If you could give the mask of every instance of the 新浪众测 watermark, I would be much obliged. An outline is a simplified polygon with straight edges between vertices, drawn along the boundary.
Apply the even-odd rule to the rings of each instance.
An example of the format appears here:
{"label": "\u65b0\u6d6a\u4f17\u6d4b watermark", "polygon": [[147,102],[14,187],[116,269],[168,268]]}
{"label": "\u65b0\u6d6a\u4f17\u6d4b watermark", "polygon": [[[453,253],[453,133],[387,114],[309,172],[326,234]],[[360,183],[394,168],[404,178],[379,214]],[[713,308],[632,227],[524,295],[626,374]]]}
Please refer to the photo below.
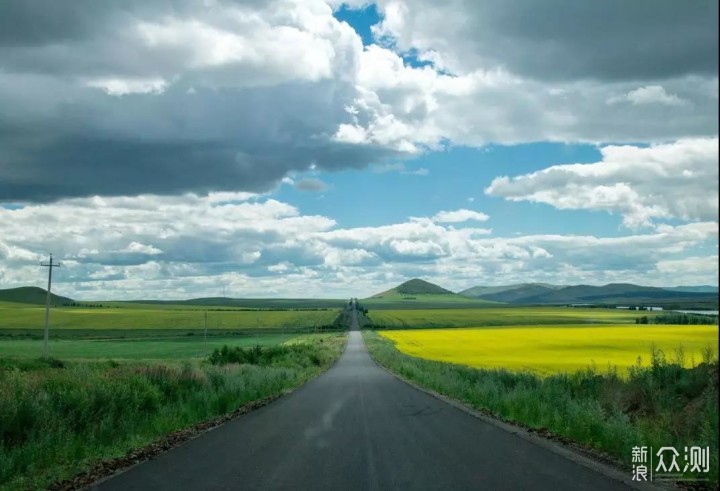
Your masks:
{"label": "\u65b0\u6d6a\u4f17\u6d4b watermark", "polygon": [[709,479],[703,475],[709,474],[710,466],[710,451],[709,446],[703,447],[698,446],[682,447],[682,452],[674,447],[668,446],[661,447],[657,450],[647,446],[636,446],[632,448],[633,481],[672,480],[688,480],[703,481]]}

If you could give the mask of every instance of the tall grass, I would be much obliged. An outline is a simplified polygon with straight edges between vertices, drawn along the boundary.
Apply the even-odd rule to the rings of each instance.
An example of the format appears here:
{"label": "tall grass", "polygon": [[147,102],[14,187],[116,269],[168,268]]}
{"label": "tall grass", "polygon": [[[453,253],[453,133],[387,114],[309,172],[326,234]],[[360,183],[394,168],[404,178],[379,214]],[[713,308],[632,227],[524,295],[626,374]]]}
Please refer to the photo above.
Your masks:
{"label": "tall grass", "polygon": [[0,360],[0,489],[43,488],[54,481],[68,478],[85,469],[98,460],[121,456],[166,434],[227,413],[246,403],[280,393],[301,383],[329,366],[342,350],[344,335],[314,335],[312,344],[298,344],[282,348],[283,356],[266,358],[262,353],[271,348],[252,348],[260,353],[258,360],[231,360],[199,363],[165,364],[98,362],[63,363],[56,360]]}
{"label": "tall grass", "polygon": [[710,446],[711,470],[709,477],[710,485],[718,486],[718,362],[711,350],[706,351],[703,362],[693,368],[683,368],[684,353],[680,350],[667,356],[660,350],[653,348],[648,363],[631,367],[627,377],[620,377],[613,368],[601,373],[594,369],[542,378],[530,373],[478,369],[417,358],[400,353],[391,342],[374,332],[365,331],[364,335],[366,344],[372,356],[385,367],[403,377],[445,395],[462,400],[487,413],[535,429],[547,431],[604,452],[629,465],[632,447],[645,445],[653,447],[674,446],[682,453],[683,446]]}

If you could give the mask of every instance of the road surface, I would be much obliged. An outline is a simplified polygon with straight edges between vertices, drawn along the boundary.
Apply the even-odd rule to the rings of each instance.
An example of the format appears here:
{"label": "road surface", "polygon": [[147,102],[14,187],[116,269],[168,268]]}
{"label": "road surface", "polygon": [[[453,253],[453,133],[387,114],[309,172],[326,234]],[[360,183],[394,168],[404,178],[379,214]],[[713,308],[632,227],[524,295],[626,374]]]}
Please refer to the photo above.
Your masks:
{"label": "road surface", "polygon": [[218,489],[299,490],[487,489],[506,490],[627,490],[625,485],[542,447],[483,421],[402,382],[380,368],[368,355],[354,317],[346,351],[330,370],[289,395],[213,430],[179,447],[96,485],[95,490],[213,490]]}

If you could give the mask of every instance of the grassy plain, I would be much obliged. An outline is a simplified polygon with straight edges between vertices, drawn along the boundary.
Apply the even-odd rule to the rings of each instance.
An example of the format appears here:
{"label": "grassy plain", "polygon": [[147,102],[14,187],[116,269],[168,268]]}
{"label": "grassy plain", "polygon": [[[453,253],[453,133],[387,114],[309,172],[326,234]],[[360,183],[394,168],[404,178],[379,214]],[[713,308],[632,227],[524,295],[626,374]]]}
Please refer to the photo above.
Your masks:
{"label": "grassy plain", "polygon": [[[282,328],[306,328],[332,324],[339,314],[340,309],[316,310],[253,310],[211,307],[194,307],[160,304],[156,305],[115,303],[104,307],[85,308],[81,307],[56,307],[51,310],[51,325],[54,329],[204,329],[205,308],[207,311],[207,329]],[[0,329],[23,329],[42,328],[44,324],[44,306],[3,302],[0,306]]]}
{"label": "grassy plain", "polygon": [[648,318],[657,314],[653,312],[594,308],[540,307],[496,307],[449,309],[374,310],[367,308],[374,327],[394,329],[423,328],[500,326],[574,324],[619,324],[634,323],[636,318],[647,314]]}
{"label": "grassy plain", "polygon": [[558,373],[569,373],[594,367],[602,371],[614,366],[621,375],[626,375],[630,367],[638,364],[638,357],[647,357],[653,346],[669,356],[682,351],[682,363],[687,367],[696,365],[703,360],[703,353],[708,349],[717,357],[718,326],[664,325],[644,325],[628,324],[610,326],[566,325],[561,327],[547,326],[513,326],[502,329],[484,328],[402,330],[382,331],[381,335],[394,342],[398,350],[406,354],[432,360],[489,369],[505,369],[513,371],[528,371],[543,376],[548,376]]}
{"label": "grassy plain", "polygon": [[[50,340],[49,345],[49,355],[55,358],[64,359],[89,360],[93,359],[134,360],[178,360],[204,357],[213,349],[226,345],[231,346],[270,346],[280,344],[297,337],[297,334],[268,333],[263,335],[235,336],[209,336],[206,344],[202,336],[186,336],[170,338],[104,339],[70,339]],[[14,340],[0,339],[0,357],[17,358],[36,358],[42,354],[43,341],[35,339],[18,339]]]}
{"label": "grassy plain", "polygon": [[[587,370],[541,377],[529,372],[513,372],[503,369],[488,370],[424,359],[404,354],[386,337],[399,333],[364,331],[364,339],[373,358],[390,370],[405,378],[445,395],[461,400],[482,411],[536,430],[543,434],[554,434],[609,454],[625,466],[630,477],[632,448],[641,444],[653,447],[672,446],[678,449],[693,445],[710,446],[710,474],[696,474],[696,478],[707,479],[707,489],[718,489],[718,359],[708,356],[695,368],[683,368],[678,361],[663,357],[660,352],[646,353],[646,363],[641,367],[631,367],[626,378],[612,372]],[[591,334],[595,329],[577,329],[579,333]],[[423,335],[426,331],[412,331],[409,336]],[[444,330],[447,335],[462,332],[458,330]],[[485,329],[488,333],[513,331]],[[539,333],[546,328],[533,328]]]}
{"label": "grassy plain", "polygon": [[430,294],[426,293],[408,294],[393,292],[389,292],[359,301],[365,307],[372,310],[383,309],[442,309],[465,308],[481,308],[487,306],[499,305],[497,303],[479,299],[474,299],[455,294]]}
{"label": "grassy plain", "polygon": [[[97,461],[124,456],[130,451],[144,446],[167,434],[228,413],[246,403],[282,393],[315,376],[331,365],[341,352],[347,338],[344,333],[296,336],[290,344],[247,350],[248,355],[241,364],[211,357],[207,360],[175,360],[159,363],[144,361],[62,361],[0,357],[0,489],[44,489],[54,482],[68,478],[90,467]],[[146,342],[135,342],[139,350]]]}

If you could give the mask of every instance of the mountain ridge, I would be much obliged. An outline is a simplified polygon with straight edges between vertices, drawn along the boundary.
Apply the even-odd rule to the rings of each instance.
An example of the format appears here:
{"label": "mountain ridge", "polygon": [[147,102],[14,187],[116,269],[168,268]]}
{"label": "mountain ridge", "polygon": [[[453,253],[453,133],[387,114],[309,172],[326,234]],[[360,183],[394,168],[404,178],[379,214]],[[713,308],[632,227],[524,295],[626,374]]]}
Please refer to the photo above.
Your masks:
{"label": "mountain ridge", "polygon": [[[46,304],[47,290],[39,287],[31,286],[4,289],[0,289],[0,301],[42,305]],[[70,298],[61,296],[51,293],[51,305],[60,305],[75,302]]]}

